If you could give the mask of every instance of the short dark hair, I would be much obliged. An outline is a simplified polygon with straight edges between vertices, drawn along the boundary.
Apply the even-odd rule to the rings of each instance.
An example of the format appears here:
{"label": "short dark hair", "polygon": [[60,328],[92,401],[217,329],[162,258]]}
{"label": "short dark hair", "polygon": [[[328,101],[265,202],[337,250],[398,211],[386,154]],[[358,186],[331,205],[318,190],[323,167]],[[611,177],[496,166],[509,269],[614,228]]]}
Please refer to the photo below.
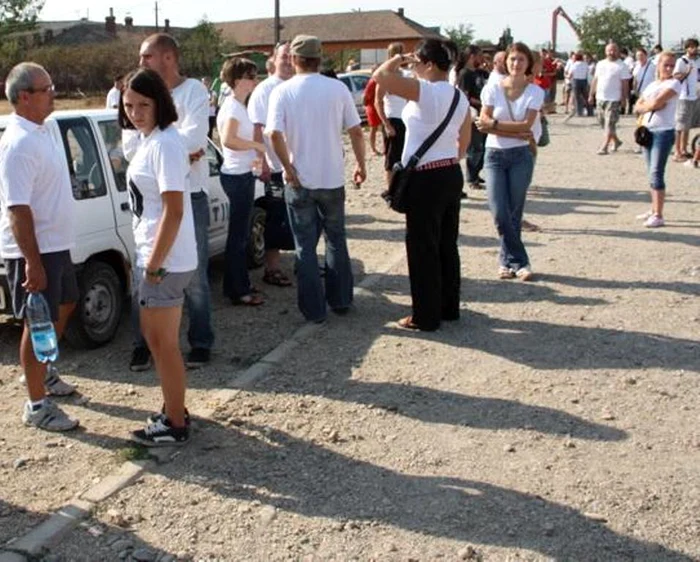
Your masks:
{"label": "short dark hair", "polygon": [[421,41],[416,48],[416,55],[423,64],[432,63],[439,69],[444,72],[449,71],[450,66],[457,60],[459,53],[456,44],[450,40],[429,38]]}
{"label": "short dark hair", "polygon": [[256,63],[249,59],[241,57],[233,57],[225,61],[222,70],[222,76],[227,85],[233,89],[235,86],[235,82],[245,77],[254,78],[257,74],[258,69]]}
{"label": "short dark hair", "polygon": [[296,60],[296,64],[303,70],[307,72],[318,72],[321,65],[321,58],[314,58],[302,57],[297,55],[293,55],[293,58]]}
{"label": "short dark hair", "polygon": [[684,48],[686,49],[693,48],[693,47],[697,48],[699,45],[698,39],[694,38],[690,38],[685,41]]}
{"label": "short dark hair", "polygon": [[[162,130],[178,120],[178,115],[169,89],[158,73],[149,69],[139,69],[130,73],[125,79],[124,92],[130,89],[139,94],[153,100],[155,105],[156,126]],[[126,129],[136,129],[128,118],[124,106],[124,94],[120,98],[118,113],[118,121],[121,128]]]}
{"label": "short dark hair", "polygon": [[173,53],[177,61],[179,61],[180,51],[179,44],[175,38],[169,34],[165,33],[156,33],[147,37],[144,41],[155,46],[160,51]]}
{"label": "short dark hair", "polygon": [[[515,42],[508,47],[506,51],[506,61],[512,52],[517,52],[522,54],[526,56],[528,64],[525,74],[527,75],[531,75],[534,64],[534,58],[532,52],[529,47],[525,44],[521,42]],[[543,53],[547,51],[543,49]]]}
{"label": "short dark hair", "polygon": [[117,82],[123,80],[124,76],[124,74],[119,74],[114,77],[114,82]]}
{"label": "short dark hair", "polygon": [[645,48],[640,46],[636,50],[637,52],[641,52],[646,55],[648,54],[646,49]]}

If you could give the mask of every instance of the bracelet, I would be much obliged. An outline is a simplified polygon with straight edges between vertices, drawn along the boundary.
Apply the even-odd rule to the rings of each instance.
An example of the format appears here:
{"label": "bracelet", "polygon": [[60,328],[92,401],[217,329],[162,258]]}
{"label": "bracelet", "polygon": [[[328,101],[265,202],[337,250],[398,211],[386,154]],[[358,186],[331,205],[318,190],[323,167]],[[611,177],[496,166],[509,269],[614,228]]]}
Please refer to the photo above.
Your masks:
{"label": "bracelet", "polygon": [[499,121],[496,119],[494,119],[493,122],[493,129],[495,130],[497,128]]}
{"label": "bracelet", "polygon": [[167,273],[166,269],[162,267],[159,268],[155,270],[146,270],[146,275],[150,277],[153,277],[161,279],[164,278]]}

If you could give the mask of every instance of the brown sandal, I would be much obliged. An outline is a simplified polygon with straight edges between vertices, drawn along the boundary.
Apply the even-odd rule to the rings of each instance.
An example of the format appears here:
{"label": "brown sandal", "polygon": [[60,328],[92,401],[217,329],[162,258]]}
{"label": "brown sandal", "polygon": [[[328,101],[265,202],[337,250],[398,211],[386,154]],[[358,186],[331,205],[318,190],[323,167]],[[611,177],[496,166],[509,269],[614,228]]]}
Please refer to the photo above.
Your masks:
{"label": "brown sandal", "polygon": [[401,328],[409,330],[420,330],[419,326],[413,322],[412,316],[407,316],[397,321],[397,325]]}
{"label": "brown sandal", "polygon": [[263,297],[258,294],[249,294],[244,296],[231,299],[232,305],[237,306],[250,306],[255,307],[264,304],[265,301]]}
{"label": "brown sandal", "polygon": [[274,269],[270,270],[266,270],[264,274],[262,279],[264,283],[281,287],[288,287],[292,285],[292,281],[279,269]]}

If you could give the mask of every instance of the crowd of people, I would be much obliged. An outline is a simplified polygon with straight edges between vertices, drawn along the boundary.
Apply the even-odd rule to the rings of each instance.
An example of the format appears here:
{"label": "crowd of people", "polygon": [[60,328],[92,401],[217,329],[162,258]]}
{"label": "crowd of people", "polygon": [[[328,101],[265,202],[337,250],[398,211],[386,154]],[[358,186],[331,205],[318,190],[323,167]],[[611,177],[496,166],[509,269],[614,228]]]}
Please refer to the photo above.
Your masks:
{"label": "crowd of people", "polygon": [[[132,285],[133,351],[129,368],[140,372],[154,363],[161,385],[164,405],[131,438],[147,446],[178,445],[189,441],[190,416],[185,406],[186,370],[208,364],[215,336],[211,318],[211,290],[207,274],[209,209],[204,148],[216,129],[223,154],[220,181],[231,205],[222,293],[235,306],[261,306],[265,298],[251,283],[245,258],[256,176],[270,187],[283,188],[286,215],[293,240],[298,308],[308,322],[324,323],[329,311],[342,316],[352,310],[354,282],[346,234],[344,132],[348,134],[355,163],[351,181],[359,187],[367,178],[365,144],[360,117],[346,85],[321,73],[322,44],[317,37],[302,34],[276,46],[267,64],[269,76],[258,84],[256,63],[240,55],[227,60],[221,71],[224,95],[211,92],[210,84],[184,76],[180,71],[178,43],[168,34],[151,35],[140,45],[138,70],[117,78],[105,104],[118,108],[136,248]],[[524,208],[539,149],[549,143],[546,113],[553,109],[557,64],[549,51],[535,52],[519,41],[490,58],[475,44],[460,52],[450,40],[426,39],[408,54],[400,42],[388,45],[386,61],[374,69],[365,98],[372,150],[383,155],[387,192],[400,169],[411,168],[406,187],[406,245],[412,305],[411,314],[396,321],[401,329],[432,331],[460,316],[459,216],[465,181],[460,161],[466,158],[466,185],[485,190],[500,244],[496,277],[529,281],[534,274],[522,237]],[[79,298],[71,257],[73,213],[70,180],[62,172],[61,155],[42,125],[53,109],[54,88],[49,75],[39,64],[23,63],[13,68],[6,80],[6,93],[15,110],[0,143],[0,177],[2,256],[6,263],[15,314],[22,319],[26,293],[40,291],[47,297],[59,336]],[[682,60],[665,51],[647,59],[645,49],[637,49],[637,66],[629,71],[615,44],[606,45],[606,59],[595,64],[581,53],[573,53],[565,72],[569,82],[565,89],[578,115],[589,115],[594,102],[606,136],[599,155],[621,146],[615,128],[626,99],[649,130],[653,141],[644,149],[652,191],[651,211],[644,216],[647,226],[663,226],[664,166],[674,144],[677,159],[686,158],[683,131],[697,81],[697,41],[690,40]],[[79,425],[46,396],[71,394],[75,389],[34,357],[26,325],[19,349],[29,394],[22,416],[25,424],[52,431],[66,431]],[[280,245],[267,244],[263,281],[286,288],[294,283],[280,266]],[[187,308],[189,350],[183,360],[178,339],[183,307]],[[316,250],[322,234],[325,240],[325,261],[320,269]],[[379,129],[384,143],[381,152],[376,145]]]}

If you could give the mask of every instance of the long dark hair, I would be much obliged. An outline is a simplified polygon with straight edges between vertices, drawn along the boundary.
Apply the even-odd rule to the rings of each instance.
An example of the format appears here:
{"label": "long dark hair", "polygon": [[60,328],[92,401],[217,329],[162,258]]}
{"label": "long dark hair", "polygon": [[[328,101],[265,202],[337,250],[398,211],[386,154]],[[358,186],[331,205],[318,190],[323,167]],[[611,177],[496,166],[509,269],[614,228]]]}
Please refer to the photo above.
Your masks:
{"label": "long dark hair", "polygon": [[[129,89],[154,101],[156,126],[162,130],[178,120],[178,115],[170,92],[160,75],[155,71],[143,68],[132,72],[126,77],[123,93]],[[126,129],[136,129],[128,118],[124,106],[124,95],[121,95],[118,112],[118,121],[121,128]]]}
{"label": "long dark hair", "polygon": [[458,60],[458,48],[452,40],[428,38],[419,43],[416,50],[416,54],[419,60],[423,63],[433,63],[436,67],[442,71],[447,72],[452,64]]}

